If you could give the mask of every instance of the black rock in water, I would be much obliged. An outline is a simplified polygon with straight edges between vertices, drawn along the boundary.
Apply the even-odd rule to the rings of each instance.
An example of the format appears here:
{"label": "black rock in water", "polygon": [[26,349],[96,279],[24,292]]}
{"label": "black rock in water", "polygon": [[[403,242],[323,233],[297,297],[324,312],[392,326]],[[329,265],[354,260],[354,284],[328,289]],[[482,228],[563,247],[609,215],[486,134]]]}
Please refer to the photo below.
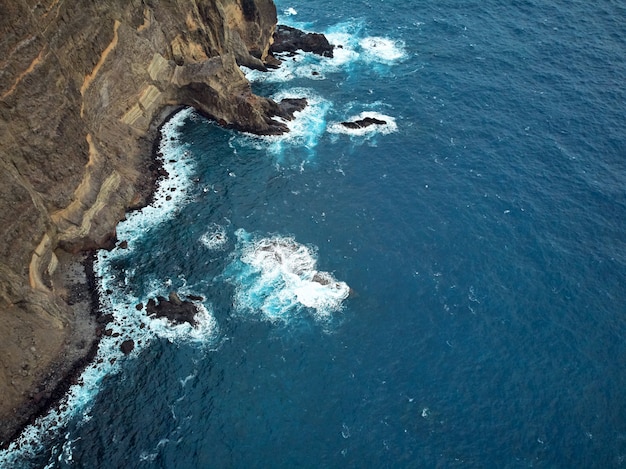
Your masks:
{"label": "black rock in water", "polygon": [[120,350],[126,355],[128,355],[134,348],[134,342],[131,338],[127,340],[123,341],[120,346]]}
{"label": "black rock in water", "polygon": [[346,122],[342,122],[341,125],[351,129],[358,129],[367,127],[373,125],[384,125],[388,123],[383,120],[378,119],[371,117],[366,117],[359,120]]}
{"label": "black rock in water", "polygon": [[149,316],[155,316],[158,318],[164,317],[176,324],[181,324],[186,322],[194,326],[196,325],[195,315],[198,311],[197,307],[193,302],[180,300],[177,294],[172,293],[169,300],[160,296],[156,299],[150,299],[146,306],[146,311]]}
{"label": "black rock in water", "polygon": [[287,52],[294,54],[297,50],[301,50],[305,52],[311,52],[324,57],[333,57],[333,47],[324,35],[319,33],[307,33],[292,27],[282,25],[278,25],[274,34],[274,41],[270,48],[270,53],[275,54]]}

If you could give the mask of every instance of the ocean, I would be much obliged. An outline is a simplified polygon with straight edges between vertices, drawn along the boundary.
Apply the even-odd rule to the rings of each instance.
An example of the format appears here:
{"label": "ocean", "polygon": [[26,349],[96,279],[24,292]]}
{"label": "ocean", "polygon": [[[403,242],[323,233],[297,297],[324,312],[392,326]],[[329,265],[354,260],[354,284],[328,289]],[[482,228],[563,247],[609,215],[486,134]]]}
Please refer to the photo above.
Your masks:
{"label": "ocean", "polygon": [[[118,228],[118,238],[129,246],[99,253],[96,265],[104,311],[115,315],[96,358],[59,408],[28,429],[18,443],[0,454],[1,467],[197,468],[392,467],[606,468],[626,466],[626,6],[617,1],[544,1],[360,0],[354,2],[278,0],[279,23],[325,34],[336,47],[334,59],[301,53],[270,73],[245,70],[257,95],[308,98],[309,106],[289,123],[291,133],[278,137],[259,137],[224,129],[186,108],[164,125],[160,147],[169,179],[162,181],[152,206],[131,214]],[[203,298],[196,328],[148,318],[136,305],[171,291]],[[381,119],[385,124],[350,131],[339,123],[366,117]],[[118,347],[126,338],[135,341],[134,351],[125,357]]]}

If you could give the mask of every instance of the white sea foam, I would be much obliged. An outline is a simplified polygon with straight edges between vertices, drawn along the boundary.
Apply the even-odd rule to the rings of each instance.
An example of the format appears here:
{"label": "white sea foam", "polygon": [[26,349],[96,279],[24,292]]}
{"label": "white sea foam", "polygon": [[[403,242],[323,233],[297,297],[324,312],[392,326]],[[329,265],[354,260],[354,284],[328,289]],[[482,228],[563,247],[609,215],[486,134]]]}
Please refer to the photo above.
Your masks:
{"label": "white sea foam", "polygon": [[216,250],[223,249],[228,241],[228,237],[226,231],[224,227],[213,222],[209,227],[207,231],[201,236],[199,241],[207,248],[211,250]]}
{"label": "white sea foam", "polygon": [[[129,250],[133,249],[133,241],[146,235],[149,230],[157,226],[164,221],[174,216],[177,208],[185,203],[191,180],[190,176],[194,169],[194,163],[188,146],[180,144],[180,128],[186,119],[196,116],[195,111],[191,108],[185,108],[177,113],[166,123],[161,128],[162,137],[158,148],[163,156],[162,166],[169,176],[159,181],[151,204],[141,210],[128,214],[127,220],[117,226],[117,235],[119,239],[127,241]],[[125,255],[123,251],[118,255]]]}
{"label": "white sea foam", "polygon": [[345,134],[357,136],[369,136],[375,134],[389,134],[397,131],[397,125],[394,117],[371,111],[365,111],[357,115],[347,118],[346,121],[351,122],[357,121],[366,118],[376,118],[374,119],[385,121],[385,124],[379,125],[375,124],[360,128],[352,129],[345,126],[338,122],[333,123],[328,126],[328,130],[330,133],[341,134]]}
{"label": "white sea foam", "polygon": [[[116,248],[109,252],[100,251],[95,265],[104,312],[111,313],[113,320],[106,325],[110,332],[101,339],[95,359],[83,372],[78,381],[82,384],[73,385],[57,407],[26,428],[7,450],[0,451],[0,467],[18,467],[41,450],[45,435],[59,433],[70,418],[76,417],[88,421],[94,396],[98,393],[102,381],[105,376],[117,373],[124,356],[119,347],[124,340],[132,340],[134,344],[133,356],[156,338],[165,338],[171,341],[192,341],[207,345],[215,336],[217,327],[213,316],[206,305],[199,305],[199,312],[195,318],[198,324],[195,328],[187,324],[173,326],[164,319],[153,319],[136,310],[135,305],[157,295],[168,295],[166,288],[156,288],[141,299],[123,290],[129,279],[118,276],[132,275],[132,271],[121,274],[114,273],[110,266],[113,261],[128,256],[133,249],[133,242],[149,234],[151,229],[173,215],[175,209],[186,201],[193,163],[189,151],[179,140],[179,130],[186,118],[193,118],[193,110],[186,109],[179,112],[162,127],[161,152],[164,157],[163,166],[170,177],[160,182],[151,205],[141,210],[129,214],[126,220],[118,225],[117,231],[119,239],[128,241],[128,249]],[[52,449],[52,454],[70,464],[72,442],[65,442]]]}
{"label": "white sea foam", "polygon": [[359,41],[359,45],[364,52],[368,61],[393,62],[403,59],[406,55],[404,42],[400,40],[394,40],[383,37],[365,37]]}
{"label": "white sea foam", "polygon": [[364,26],[361,22],[355,21],[340,23],[327,29],[324,33],[328,40],[334,47],[334,59],[335,65],[343,64],[352,61],[361,61],[366,63],[377,62],[391,64],[406,58],[405,44],[403,41],[385,37],[371,36],[364,34]]}
{"label": "white sea foam", "polygon": [[297,11],[292,7],[289,7],[283,11],[283,14],[286,16],[290,16],[297,15]]}
{"label": "white sea foam", "polygon": [[234,304],[238,312],[244,314],[262,314],[265,319],[288,321],[306,307],[317,320],[328,318],[332,313],[341,309],[343,301],[350,295],[347,283],[336,280],[332,274],[317,270],[316,248],[298,243],[293,237],[276,236],[256,238],[242,229],[238,229],[236,233],[239,243],[236,256],[226,272],[226,278],[236,286],[235,300]]}
{"label": "white sea foam", "polygon": [[334,70],[333,64],[327,59],[309,52],[301,52],[291,57],[285,54],[279,54],[278,57],[283,61],[281,65],[278,69],[273,69],[266,72],[241,67],[247,79],[252,82],[280,83],[289,81],[295,78],[306,78],[314,80],[322,80],[326,78],[326,74]]}

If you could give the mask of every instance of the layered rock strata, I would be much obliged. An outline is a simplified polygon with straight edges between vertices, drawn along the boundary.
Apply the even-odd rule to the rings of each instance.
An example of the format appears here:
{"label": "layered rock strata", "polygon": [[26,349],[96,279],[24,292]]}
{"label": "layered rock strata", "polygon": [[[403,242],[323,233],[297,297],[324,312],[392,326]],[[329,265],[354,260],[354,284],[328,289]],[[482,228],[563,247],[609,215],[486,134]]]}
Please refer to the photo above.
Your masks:
{"label": "layered rock strata", "polygon": [[238,64],[264,70],[276,21],[276,10],[271,0],[37,0],[15,0],[0,2],[0,396],[0,445],[36,411],[41,395],[47,396],[78,359],[85,356],[95,336],[95,321],[89,318],[89,301],[78,301],[72,291],[86,290],[82,264],[69,254],[108,246],[115,239],[115,226],[129,208],[144,205],[152,190],[151,149],[160,121],[177,106],[189,105],[226,126],[264,134],[281,133],[286,127],[273,116],[287,116],[279,104],[254,95]]}

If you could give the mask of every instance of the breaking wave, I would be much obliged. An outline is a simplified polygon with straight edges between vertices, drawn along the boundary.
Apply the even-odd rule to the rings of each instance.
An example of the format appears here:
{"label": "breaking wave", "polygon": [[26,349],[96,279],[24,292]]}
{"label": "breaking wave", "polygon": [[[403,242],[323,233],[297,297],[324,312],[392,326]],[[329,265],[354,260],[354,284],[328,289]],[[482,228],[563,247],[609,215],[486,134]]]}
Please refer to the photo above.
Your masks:
{"label": "breaking wave", "polygon": [[315,248],[298,243],[294,238],[276,235],[270,237],[256,238],[240,228],[236,233],[238,246],[235,258],[226,270],[225,278],[236,287],[234,302],[235,310],[241,314],[261,314],[263,318],[273,321],[288,321],[304,310],[308,310],[316,319],[321,320],[329,318],[333,312],[340,310],[343,302],[349,295],[350,290],[347,284],[334,278],[332,274],[317,270],[317,253]]}
{"label": "breaking wave", "polygon": [[[385,73],[388,67],[407,58],[406,47],[404,41],[387,37],[371,36],[364,34],[362,22],[353,21],[338,24],[329,28],[323,32],[330,43],[334,46],[333,57],[322,57],[313,53],[300,51],[294,57],[287,53],[277,55],[283,62],[279,68],[265,72],[242,67],[247,78],[252,82],[279,83],[297,79],[323,80],[333,73],[345,72],[358,65],[373,67],[380,73]],[[282,18],[281,23],[301,29],[306,31],[309,25],[304,23],[300,24],[290,19],[294,16],[289,15]]]}
{"label": "breaking wave", "polygon": [[228,239],[226,229],[222,226],[212,222],[207,231],[201,236],[199,241],[208,249],[213,250],[218,250],[222,249],[226,246]]}

